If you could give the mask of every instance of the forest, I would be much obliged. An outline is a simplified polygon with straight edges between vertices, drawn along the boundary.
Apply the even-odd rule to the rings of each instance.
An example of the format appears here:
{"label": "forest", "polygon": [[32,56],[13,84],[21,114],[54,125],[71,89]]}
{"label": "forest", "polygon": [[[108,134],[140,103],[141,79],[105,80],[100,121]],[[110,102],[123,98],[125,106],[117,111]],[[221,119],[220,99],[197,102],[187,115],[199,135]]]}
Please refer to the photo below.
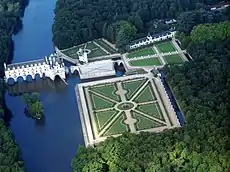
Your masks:
{"label": "forest", "polygon": [[[166,80],[170,86],[185,116],[185,125],[181,128],[166,130],[161,133],[141,133],[138,135],[127,133],[117,138],[111,138],[93,148],[88,148],[80,147],[75,158],[71,161],[74,172],[86,172],[90,171],[99,172],[184,172],[192,171],[201,172],[230,172],[230,132],[229,128],[230,122],[230,58],[230,36],[221,39],[207,39],[200,43],[194,42],[190,43],[188,51],[194,60],[186,63],[181,66],[166,66],[164,70],[166,76]],[[194,29],[206,27],[216,27],[220,28],[220,33],[226,23],[220,23],[213,25],[200,25]],[[205,35],[207,30],[201,29],[199,33]]]}
{"label": "forest", "polygon": [[4,113],[5,109],[4,104],[4,91],[5,87],[4,82],[4,73],[3,62],[9,62],[11,58],[13,50],[12,34],[16,33],[19,29],[21,20],[20,21],[20,16],[22,16],[26,5],[28,4],[28,0],[0,0],[0,171],[9,172],[24,172],[24,163],[20,159],[20,153],[19,149],[17,145],[14,141],[11,132],[5,124],[3,120],[7,118]]}
{"label": "forest", "polygon": [[[226,20],[229,16],[230,12],[229,8],[223,13],[216,11],[211,11],[209,5],[216,4],[223,0],[198,0],[194,1],[176,0],[141,0],[143,1],[135,0],[58,0],[55,9],[55,19],[53,27],[53,39],[54,45],[61,49],[67,48],[96,38],[103,37],[118,45],[122,45],[123,42],[129,43],[131,40],[145,36],[149,33],[155,33],[174,28],[174,26],[167,25],[164,21],[170,19],[177,19],[178,21],[177,30],[189,34],[193,27],[198,24],[218,22]],[[119,21],[125,21],[129,23],[132,32],[136,30],[135,36],[124,37],[119,35],[119,33],[124,33],[121,27],[116,27]],[[123,40],[119,39],[123,37]]]}

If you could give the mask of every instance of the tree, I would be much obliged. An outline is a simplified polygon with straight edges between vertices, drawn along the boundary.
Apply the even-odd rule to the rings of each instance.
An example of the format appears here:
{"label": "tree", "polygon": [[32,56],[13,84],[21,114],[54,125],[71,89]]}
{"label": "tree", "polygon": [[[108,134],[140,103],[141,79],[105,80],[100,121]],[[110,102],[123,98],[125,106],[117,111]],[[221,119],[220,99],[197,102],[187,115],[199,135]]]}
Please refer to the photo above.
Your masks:
{"label": "tree", "polygon": [[[107,167],[100,171],[112,172],[117,171],[121,172],[125,171],[162,172],[183,172],[192,171],[199,172],[208,171],[212,172],[226,171],[230,171],[230,164],[228,163],[230,159],[229,145],[230,139],[229,133],[230,109],[230,60],[230,36],[224,40],[210,40],[197,44],[193,42],[189,45],[188,51],[194,60],[186,63],[181,66],[167,66],[164,68],[165,78],[174,94],[176,99],[183,111],[186,119],[186,124],[180,128],[170,129],[160,133],[148,133],[142,132],[138,134],[125,133],[121,136],[114,138],[110,138],[103,142],[93,148],[81,148],[74,159],[73,168],[81,171],[84,169],[101,169],[101,164],[97,162],[103,162],[103,165]],[[200,34],[206,34],[201,32]]]}
{"label": "tree", "polygon": [[116,47],[120,49],[125,49],[126,45],[128,45],[133,38],[135,38],[137,30],[133,25],[127,22],[121,21],[117,23],[118,27],[117,25],[116,34]]}
{"label": "tree", "polygon": [[37,119],[41,119],[41,118],[43,114],[43,106],[40,101],[40,95],[37,93],[33,93],[30,95],[27,93],[26,93],[23,95],[23,99],[26,105],[26,113],[30,116]]}

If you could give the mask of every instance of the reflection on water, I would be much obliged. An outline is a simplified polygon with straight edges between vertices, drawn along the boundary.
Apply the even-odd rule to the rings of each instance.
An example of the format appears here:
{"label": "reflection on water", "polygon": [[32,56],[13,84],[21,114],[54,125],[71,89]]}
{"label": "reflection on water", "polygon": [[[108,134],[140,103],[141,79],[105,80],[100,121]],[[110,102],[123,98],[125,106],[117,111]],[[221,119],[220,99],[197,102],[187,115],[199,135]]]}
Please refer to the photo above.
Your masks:
{"label": "reflection on water", "polygon": [[17,82],[12,85],[9,85],[8,88],[8,94],[12,96],[18,96],[23,95],[21,94],[28,92],[26,93],[35,92],[63,92],[67,85],[59,78],[55,79],[55,81],[53,81],[49,78],[44,78],[46,79],[40,79],[29,81]]}

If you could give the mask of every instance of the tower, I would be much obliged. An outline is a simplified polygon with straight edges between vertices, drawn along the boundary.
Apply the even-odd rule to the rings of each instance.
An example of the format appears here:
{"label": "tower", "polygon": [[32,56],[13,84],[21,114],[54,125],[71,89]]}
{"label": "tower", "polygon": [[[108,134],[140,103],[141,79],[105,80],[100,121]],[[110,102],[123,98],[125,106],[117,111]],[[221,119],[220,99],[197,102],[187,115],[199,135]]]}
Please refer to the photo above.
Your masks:
{"label": "tower", "polygon": [[79,59],[80,62],[84,63],[88,63],[87,53],[88,52],[84,51],[84,49],[80,48],[78,52],[77,52]]}

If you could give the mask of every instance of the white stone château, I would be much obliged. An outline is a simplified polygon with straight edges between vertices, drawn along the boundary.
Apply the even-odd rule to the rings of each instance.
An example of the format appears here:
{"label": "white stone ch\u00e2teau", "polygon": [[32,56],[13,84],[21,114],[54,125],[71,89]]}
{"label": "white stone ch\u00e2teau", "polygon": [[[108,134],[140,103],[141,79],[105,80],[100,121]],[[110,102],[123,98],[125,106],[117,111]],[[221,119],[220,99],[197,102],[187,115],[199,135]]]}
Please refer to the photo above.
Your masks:
{"label": "white stone ch\u00e2teau", "polygon": [[11,64],[9,65],[5,65],[5,79],[7,83],[10,78],[11,78],[15,81],[13,82],[17,82],[19,77],[22,77],[24,81],[26,80],[27,76],[31,75],[32,79],[35,79],[35,75],[39,75],[40,79],[41,78],[45,75],[45,77],[49,77],[52,80],[54,80],[56,76],[58,76],[62,79],[64,79],[66,78],[65,73],[65,67],[64,63],[62,59],[57,58],[56,54],[52,54],[48,57],[45,57],[42,59],[17,63]]}
{"label": "white stone ch\u00e2teau", "polygon": [[176,32],[177,31],[166,31],[168,32],[163,32],[159,34],[151,35],[153,36],[149,35],[146,37],[133,41],[128,47],[129,50],[132,50],[140,47],[143,46],[156,42],[162,41],[170,38],[173,38]]}

